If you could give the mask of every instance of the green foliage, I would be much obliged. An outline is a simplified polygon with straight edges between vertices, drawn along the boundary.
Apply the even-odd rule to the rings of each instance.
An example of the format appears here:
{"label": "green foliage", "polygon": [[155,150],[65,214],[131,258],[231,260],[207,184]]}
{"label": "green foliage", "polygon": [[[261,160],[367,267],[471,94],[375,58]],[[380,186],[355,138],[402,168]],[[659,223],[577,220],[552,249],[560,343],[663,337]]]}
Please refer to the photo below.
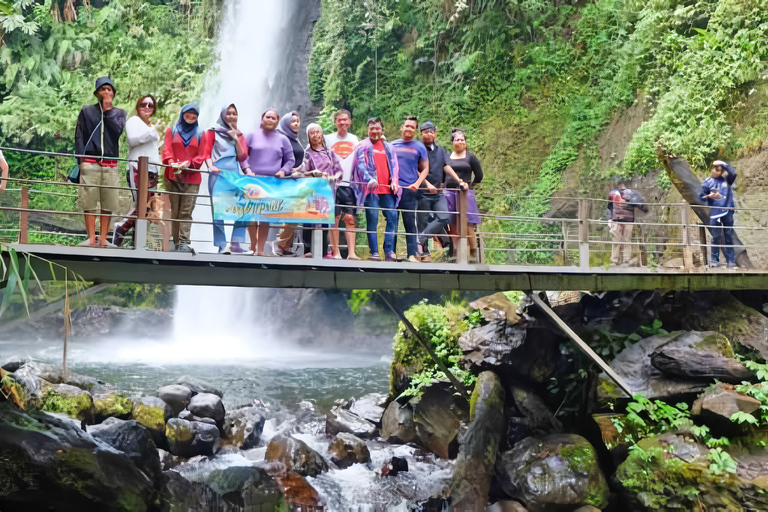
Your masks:
{"label": "green foliage", "polygon": [[[471,387],[477,378],[458,364],[464,354],[457,343],[460,336],[479,322],[478,317],[469,317],[465,306],[449,302],[442,306],[428,304],[425,300],[408,309],[405,314],[408,319],[428,343],[438,358],[465,386]],[[425,386],[437,380],[446,378],[419,342],[401,322],[395,335],[394,356],[391,372],[392,376],[392,392],[396,395],[396,383],[402,376],[408,376],[409,384],[403,394],[407,396],[417,396]]]}
{"label": "green foliage", "polygon": [[618,333],[613,331],[607,326],[598,327],[593,333],[589,342],[591,347],[600,355],[605,357],[610,360],[616,357],[621,351],[644,338],[656,335],[665,335],[670,333],[662,328],[662,321],[658,319],[653,319],[649,324],[643,325],[634,332],[629,334]]}
{"label": "green foliage", "polygon": [[709,470],[716,475],[721,475],[727,473],[736,474],[737,464],[730,454],[718,447],[711,450],[707,456],[710,461]]}
{"label": "green foliage", "polygon": [[351,312],[355,315],[359,314],[362,307],[368,303],[370,299],[374,292],[371,290],[352,290],[349,297],[347,301]]}
{"label": "green foliage", "polygon": [[92,407],[93,403],[90,395],[85,394],[77,395],[66,395],[58,393],[52,388],[47,388],[41,397],[37,406],[39,410],[58,413],[63,413],[73,418],[77,418],[82,419],[83,415]]}

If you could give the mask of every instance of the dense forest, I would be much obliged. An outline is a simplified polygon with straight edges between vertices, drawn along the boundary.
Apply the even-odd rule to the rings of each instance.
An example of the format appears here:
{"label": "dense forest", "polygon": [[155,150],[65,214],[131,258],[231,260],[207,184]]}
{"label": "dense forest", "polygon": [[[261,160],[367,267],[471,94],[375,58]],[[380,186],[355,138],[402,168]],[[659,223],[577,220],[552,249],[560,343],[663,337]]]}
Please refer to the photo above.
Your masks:
{"label": "dense forest", "polygon": [[[396,136],[400,118],[409,113],[434,120],[441,130],[438,141],[447,142],[448,127],[459,126],[467,130],[470,147],[481,157],[487,177],[480,191],[481,207],[491,212],[538,216],[549,208],[548,198],[563,187],[563,173],[575,172],[583,186],[619,175],[643,174],[659,166],[657,150],[684,157],[700,172],[713,157],[733,158],[759,148],[768,134],[768,0],[335,0],[322,0],[322,15],[315,28],[309,71],[311,96],[325,123],[336,108],[345,107],[354,112],[356,133],[364,134],[363,122],[370,114],[383,116],[388,136]],[[14,14],[0,16],[0,144],[71,152],[73,124],[81,104],[90,101],[93,77],[110,73],[118,84],[118,105],[148,90],[159,98],[161,120],[168,123],[183,104],[197,99],[215,57],[214,47],[222,0],[16,0]],[[599,141],[611,121],[639,105],[643,121],[621,154],[600,155]],[[16,169],[37,170],[28,159],[14,162]],[[541,226],[516,223],[516,231],[541,230]]]}

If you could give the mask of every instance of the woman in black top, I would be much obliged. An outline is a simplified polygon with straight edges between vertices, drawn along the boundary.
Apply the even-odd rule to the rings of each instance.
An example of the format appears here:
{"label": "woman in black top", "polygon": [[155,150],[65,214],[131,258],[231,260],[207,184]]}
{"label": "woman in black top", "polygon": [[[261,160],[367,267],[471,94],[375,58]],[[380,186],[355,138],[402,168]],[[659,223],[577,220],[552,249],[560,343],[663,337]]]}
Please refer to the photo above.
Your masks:
{"label": "woman in black top", "polygon": [[[294,155],[295,162],[292,174],[298,176],[303,173],[305,150],[298,139],[298,134],[301,124],[300,118],[297,112],[293,111],[286,114],[281,118],[277,131],[283,134],[289,139]],[[280,233],[276,242],[275,250],[278,255],[290,256],[294,255],[293,246],[293,240],[296,225],[292,224],[287,224]]]}
{"label": "woman in black top", "polygon": [[[465,133],[457,130],[452,133],[451,138],[453,150],[446,162],[464,182],[471,184],[468,193],[468,213],[467,217],[468,227],[468,237],[470,249],[470,257],[477,261],[477,256],[475,234],[475,226],[480,223],[479,211],[473,189],[483,180],[483,173],[479,159],[472,153],[467,150]],[[445,193],[450,211],[457,211],[456,190],[446,190]],[[452,215],[450,230],[453,235],[458,235],[458,215]],[[449,189],[459,189],[459,183],[450,176],[446,178],[445,187]],[[454,244],[454,255],[456,251],[456,244]]]}

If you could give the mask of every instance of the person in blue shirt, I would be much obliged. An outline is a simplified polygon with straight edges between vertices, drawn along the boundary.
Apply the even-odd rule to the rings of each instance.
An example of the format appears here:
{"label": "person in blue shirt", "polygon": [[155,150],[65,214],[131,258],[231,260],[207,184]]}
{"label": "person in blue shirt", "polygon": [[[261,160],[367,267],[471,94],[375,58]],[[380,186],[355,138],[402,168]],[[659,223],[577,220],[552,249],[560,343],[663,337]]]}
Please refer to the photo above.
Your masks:
{"label": "person in blue shirt", "polygon": [[397,158],[399,169],[399,183],[402,193],[398,206],[406,233],[407,259],[412,262],[420,262],[417,237],[418,233],[416,218],[416,213],[419,201],[423,193],[420,188],[429,173],[429,163],[427,149],[421,141],[414,139],[418,124],[418,118],[414,116],[407,116],[401,128],[402,138],[395,140],[392,144]]}
{"label": "person in blue shirt", "polygon": [[724,250],[728,269],[737,269],[735,258],[735,250],[733,244],[733,224],[735,203],[732,188],[737,176],[735,169],[724,161],[717,160],[712,163],[711,175],[703,182],[700,197],[710,208],[710,229],[712,241],[710,267],[720,267],[720,257],[721,247]]}

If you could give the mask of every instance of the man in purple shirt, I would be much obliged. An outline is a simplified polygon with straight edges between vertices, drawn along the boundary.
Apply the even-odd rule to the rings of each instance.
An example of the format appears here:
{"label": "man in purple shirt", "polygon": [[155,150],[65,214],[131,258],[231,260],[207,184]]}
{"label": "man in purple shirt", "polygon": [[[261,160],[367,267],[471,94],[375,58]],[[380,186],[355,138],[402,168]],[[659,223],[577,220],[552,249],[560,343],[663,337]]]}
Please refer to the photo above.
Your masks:
{"label": "man in purple shirt", "polygon": [[399,185],[402,190],[402,195],[398,205],[406,232],[406,244],[408,260],[412,262],[421,262],[417,257],[419,252],[417,236],[418,232],[416,221],[416,212],[422,193],[419,189],[429,173],[428,153],[423,143],[413,138],[418,126],[418,119],[414,116],[407,116],[401,128],[402,138],[395,140],[392,144],[398,161],[399,171]]}

